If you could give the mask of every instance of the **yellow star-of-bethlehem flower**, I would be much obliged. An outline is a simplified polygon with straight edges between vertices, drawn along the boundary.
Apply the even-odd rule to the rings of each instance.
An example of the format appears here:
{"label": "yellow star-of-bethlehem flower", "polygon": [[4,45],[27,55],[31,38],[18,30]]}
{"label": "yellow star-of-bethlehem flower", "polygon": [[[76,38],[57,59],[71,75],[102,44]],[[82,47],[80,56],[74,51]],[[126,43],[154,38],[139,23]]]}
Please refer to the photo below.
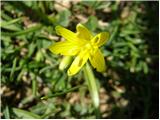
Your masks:
{"label": "yellow star-of-bethlehem flower", "polygon": [[58,42],[50,46],[49,45],[49,49],[52,53],[56,54],[60,54],[66,56],[76,56],[70,67],[67,72],[69,76],[76,74],[83,66],[86,62],[87,62],[88,58],[91,64],[98,72],[102,72],[106,69],[104,57],[99,49],[100,45],[101,46],[107,41],[109,37],[109,33],[107,32],[102,32],[94,36],[92,34],[86,27],[81,24],[78,24],[76,27],[77,32],[75,33],[67,29],[60,26],[56,26],[56,30],[57,34],[65,38],[65,41]]}

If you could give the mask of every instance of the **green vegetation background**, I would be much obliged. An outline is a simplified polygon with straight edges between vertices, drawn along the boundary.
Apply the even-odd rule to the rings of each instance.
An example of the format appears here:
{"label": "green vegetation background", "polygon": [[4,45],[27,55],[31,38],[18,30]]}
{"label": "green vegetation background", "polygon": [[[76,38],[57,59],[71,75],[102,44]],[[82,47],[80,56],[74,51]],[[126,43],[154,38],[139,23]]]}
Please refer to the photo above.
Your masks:
{"label": "green vegetation background", "polygon": [[[52,54],[47,48],[51,44],[62,39],[58,36],[57,36],[54,29],[56,25],[61,25],[73,31],[75,31],[76,24],[82,23],[95,34],[104,31],[109,31],[111,35],[109,40],[101,49],[105,57],[107,68],[106,72],[102,74],[94,71],[99,89],[100,99],[100,110],[103,118],[158,118],[159,95],[158,92],[159,85],[158,78],[158,57],[158,38],[159,33],[158,29],[159,23],[158,9],[159,5],[158,1],[151,2],[111,1],[70,1],[72,2],[56,0],[58,1],[30,1],[24,2],[20,1],[8,2],[1,1],[1,93],[1,117],[6,119],[11,118],[95,118],[94,110],[88,90],[85,84],[84,76],[82,71],[73,77],[67,77],[66,70],[62,71],[58,69],[62,56]],[[48,96],[48,99],[40,99],[44,96]]]}

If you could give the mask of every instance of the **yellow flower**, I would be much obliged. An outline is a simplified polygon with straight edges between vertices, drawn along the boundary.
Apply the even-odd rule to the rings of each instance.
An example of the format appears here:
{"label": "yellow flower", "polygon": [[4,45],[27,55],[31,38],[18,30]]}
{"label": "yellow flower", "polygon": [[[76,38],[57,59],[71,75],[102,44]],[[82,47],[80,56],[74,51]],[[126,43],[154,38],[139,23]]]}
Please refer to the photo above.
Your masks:
{"label": "yellow flower", "polygon": [[87,62],[88,58],[91,64],[98,72],[102,72],[105,71],[105,61],[103,56],[99,48],[101,46],[107,41],[109,37],[109,33],[107,32],[102,32],[94,36],[92,34],[88,29],[81,24],[78,24],[76,27],[77,32],[75,33],[67,29],[60,26],[56,26],[56,30],[57,34],[65,38],[65,41],[58,42],[50,46],[49,45],[49,49],[52,53],[57,54],[59,54],[67,56],[76,56],[70,67],[67,72],[69,76],[76,74],[83,66],[86,62]]}

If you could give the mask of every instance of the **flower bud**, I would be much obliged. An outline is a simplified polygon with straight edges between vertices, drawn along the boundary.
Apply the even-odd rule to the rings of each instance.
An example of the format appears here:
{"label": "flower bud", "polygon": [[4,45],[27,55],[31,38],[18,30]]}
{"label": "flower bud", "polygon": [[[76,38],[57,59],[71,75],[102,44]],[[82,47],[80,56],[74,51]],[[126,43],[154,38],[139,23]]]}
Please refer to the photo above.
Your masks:
{"label": "flower bud", "polygon": [[60,70],[64,70],[65,69],[70,65],[72,61],[72,57],[70,56],[64,56],[61,61],[59,67]]}

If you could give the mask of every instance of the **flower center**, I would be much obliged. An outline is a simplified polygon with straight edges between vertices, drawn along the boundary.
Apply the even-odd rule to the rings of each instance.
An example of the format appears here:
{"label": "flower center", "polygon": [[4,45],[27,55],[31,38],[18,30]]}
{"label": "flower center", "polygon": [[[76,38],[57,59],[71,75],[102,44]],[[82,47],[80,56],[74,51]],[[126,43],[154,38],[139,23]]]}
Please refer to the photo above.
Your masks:
{"label": "flower center", "polygon": [[92,42],[91,44],[90,42],[86,44],[82,49],[82,50],[86,50],[90,55],[94,54],[94,53],[97,49],[98,47],[97,46],[92,44]]}
{"label": "flower center", "polygon": [[85,49],[92,49],[93,46],[89,43],[88,42],[85,46]]}

